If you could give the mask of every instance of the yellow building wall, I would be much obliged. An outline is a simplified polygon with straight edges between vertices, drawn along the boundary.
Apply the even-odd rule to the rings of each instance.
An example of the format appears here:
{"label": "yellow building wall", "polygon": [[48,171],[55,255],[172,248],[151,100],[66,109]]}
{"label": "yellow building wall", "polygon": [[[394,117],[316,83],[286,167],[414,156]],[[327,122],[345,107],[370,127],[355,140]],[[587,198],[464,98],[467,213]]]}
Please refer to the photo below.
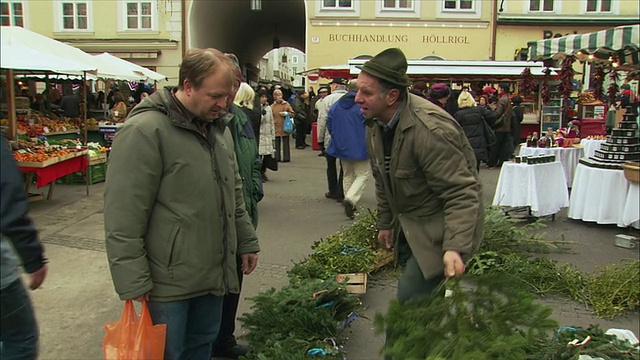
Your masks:
{"label": "yellow building wall", "polygon": [[[50,0],[46,1],[32,1],[28,3],[27,12],[27,29],[48,37],[63,41],[69,39],[95,40],[96,42],[109,39],[125,40],[129,39],[144,40],[171,39],[171,35],[165,25],[170,15],[158,10],[158,31],[140,32],[134,32],[118,31],[118,13],[120,9],[116,1],[106,0],[92,1],[92,12],[93,32],[55,32],[55,18],[54,6],[59,3]],[[169,81],[161,81],[158,86],[171,85],[177,85],[179,66],[182,60],[181,47],[179,43],[175,50],[169,49],[163,49],[157,59],[126,59],[142,66],[152,66],[158,72],[169,77]],[[164,4],[162,0],[157,4]]]}
{"label": "yellow building wall", "polygon": [[[589,14],[589,16],[598,17],[606,17],[619,15],[622,16],[639,16],[640,6],[638,0],[612,0],[612,5],[617,12],[611,13]],[[559,10],[553,14],[566,16],[577,15],[583,15],[586,4],[586,0],[565,0],[563,1],[555,0],[556,6],[559,6]],[[511,14],[521,14],[528,13],[529,0],[509,0],[504,2],[504,13]]]}
{"label": "yellow building wall", "polygon": [[[482,1],[480,17],[467,19],[438,17],[438,7],[442,3],[434,0],[420,1],[420,18],[393,18],[376,16],[376,1],[372,0],[359,1],[359,17],[333,17],[316,15],[316,4],[313,0],[306,3],[309,19],[307,26],[307,68],[311,69],[324,66],[347,64],[348,59],[363,55],[373,56],[387,48],[394,47],[400,48],[409,59],[420,59],[424,57],[436,55],[447,60],[489,60],[491,53],[491,23],[493,8],[493,1]],[[378,22],[375,26],[370,26]]]}

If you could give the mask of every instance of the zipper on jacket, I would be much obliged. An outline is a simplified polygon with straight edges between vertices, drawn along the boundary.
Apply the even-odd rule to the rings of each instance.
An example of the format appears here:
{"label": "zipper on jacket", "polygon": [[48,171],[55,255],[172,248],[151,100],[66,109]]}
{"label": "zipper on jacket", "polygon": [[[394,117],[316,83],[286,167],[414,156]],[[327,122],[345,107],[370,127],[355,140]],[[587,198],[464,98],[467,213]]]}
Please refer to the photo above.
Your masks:
{"label": "zipper on jacket", "polygon": [[[210,149],[211,159],[213,171],[217,179],[217,183],[221,201],[221,209],[223,212],[223,230],[223,244],[222,271],[225,290],[225,294],[229,289],[228,280],[226,274],[226,265],[227,243],[225,239],[227,232],[226,212],[226,208],[224,199],[224,195],[220,183],[221,179],[218,167],[217,166],[217,160],[216,155],[214,149],[214,143],[213,140],[210,144]],[[212,135],[215,136],[215,134]]]}
{"label": "zipper on jacket", "polygon": [[173,269],[173,258],[176,244],[178,236],[180,232],[180,226],[176,226],[176,229],[174,234],[173,235],[172,240],[169,257],[167,265],[167,269],[169,273],[170,278],[174,278]]}

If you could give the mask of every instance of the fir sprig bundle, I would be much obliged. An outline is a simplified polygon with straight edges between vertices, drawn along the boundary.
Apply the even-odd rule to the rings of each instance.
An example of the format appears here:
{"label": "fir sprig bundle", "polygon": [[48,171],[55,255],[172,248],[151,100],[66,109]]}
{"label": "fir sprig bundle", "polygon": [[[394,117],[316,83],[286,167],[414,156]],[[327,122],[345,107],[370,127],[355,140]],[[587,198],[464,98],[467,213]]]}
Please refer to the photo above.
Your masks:
{"label": "fir sprig bundle", "polygon": [[[619,340],[615,335],[608,335],[597,325],[593,325],[586,329],[572,328],[562,328],[557,331],[553,339],[533,355],[539,359],[552,360],[579,359],[581,355],[587,355],[595,359],[601,358],[607,360],[637,360],[640,356],[640,350],[628,341]],[[587,341],[582,345],[567,345],[575,341],[580,342]]]}
{"label": "fir sprig bundle", "polygon": [[291,280],[310,279],[330,279],[339,274],[368,272],[375,263],[380,260],[383,254],[377,250],[377,241],[376,212],[368,209],[363,209],[352,224],[325,238],[311,245],[314,252],[302,261],[295,264],[289,272]]}
{"label": "fir sprig bundle", "polygon": [[387,342],[382,352],[393,359],[445,359],[452,360],[463,359],[467,360],[480,359],[506,359],[520,360],[529,358],[528,354],[545,342],[547,337],[546,333],[557,327],[556,322],[550,319],[551,309],[535,303],[531,295],[518,289],[509,281],[504,278],[486,276],[474,279],[474,284],[469,288],[463,288],[457,281],[451,282],[452,297],[445,298],[440,293],[411,300],[401,305],[395,300],[391,305],[387,315],[376,314],[376,328],[379,333],[387,332]]}
{"label": "fir sprig bundle", "polygon": [[309,280],[304,282],[295,282],[277,291],[273,288],[250,299],[253,303],[252,312],[244,314],[240,320],[249,332],[247,336],[254,349],[254,353],[246,359],[303,359],[308,350],[315,348],[321,349],[328,355],[338,355],[343,352],[338,346],[342,341],[341,335],[343,324],[362,306],[358,296],[350,294],[335,281]]}

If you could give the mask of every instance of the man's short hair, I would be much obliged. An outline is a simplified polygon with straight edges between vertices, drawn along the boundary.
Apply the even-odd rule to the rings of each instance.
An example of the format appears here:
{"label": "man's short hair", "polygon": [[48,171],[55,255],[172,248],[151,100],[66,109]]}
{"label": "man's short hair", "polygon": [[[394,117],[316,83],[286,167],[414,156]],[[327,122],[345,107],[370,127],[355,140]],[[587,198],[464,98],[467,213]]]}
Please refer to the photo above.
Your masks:
{"label": "man's short hair", "polygon": [[184,57],[179,72],[179,83],[178,88],[182,90],[186,79],[194,88],[198,89],[202,84],[205,78],[213,73],[222,67],[226,70],[228,74],[227,79],[228,83],[232,85],[236,82],[235,66],[221,51],[212,48],[202,49],[195,48],[188,51]]}
{"label": "man's short hair", "polygon": [[357,91],[357,79],[351,79],[348,84],[347,87],[348,92]]}

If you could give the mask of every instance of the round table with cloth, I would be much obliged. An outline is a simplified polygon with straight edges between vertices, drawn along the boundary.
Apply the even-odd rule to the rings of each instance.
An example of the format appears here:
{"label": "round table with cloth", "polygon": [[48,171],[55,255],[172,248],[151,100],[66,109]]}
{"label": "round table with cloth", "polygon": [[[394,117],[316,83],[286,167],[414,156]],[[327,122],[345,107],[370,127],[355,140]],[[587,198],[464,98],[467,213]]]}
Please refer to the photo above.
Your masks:
{"label": "round table with cloth", "polygon": [[636,183],[631,183],[625,178],[622,170],[604,169],[589,167],[583,164],[579,164],[575,175],[570,198],[570,205],[568,213],[569,218],[602,224],[615,224],[621,227],[633,226],[635,228],[640,228],[640,186]]}
{"label": "round table with cloth", "polygon": [[532,215],[538,217],[552,215],[558,212],[561,208],[569,206],[569,198],[567,186],[558,185],[566,183],[565,176],[561,162],[557,162],[530,165],[522,163],[504,162],[501,169],[493,201],[493,205],[497,206],[514,207],[529,206]]}
{"label": "round table with cloth", "polygon": [[595,152],[595,151],[600,149],[600,145],[606,142],[606,140],[597,140],[583,139],[580,143],[583,149],[583,156],[584,158],[588,158],[594,156]]}
{"label": "round table with cloth", "polygon": [[542,148],[521,146],[520,149],[519,156],[555,155],[557,161],[561,162],[565,173],[567,187],[571,187],[573,181],[575,170],[583,153],[583,149],[579,147],[573,147],[563,148],[559,147],[549,148]]}

